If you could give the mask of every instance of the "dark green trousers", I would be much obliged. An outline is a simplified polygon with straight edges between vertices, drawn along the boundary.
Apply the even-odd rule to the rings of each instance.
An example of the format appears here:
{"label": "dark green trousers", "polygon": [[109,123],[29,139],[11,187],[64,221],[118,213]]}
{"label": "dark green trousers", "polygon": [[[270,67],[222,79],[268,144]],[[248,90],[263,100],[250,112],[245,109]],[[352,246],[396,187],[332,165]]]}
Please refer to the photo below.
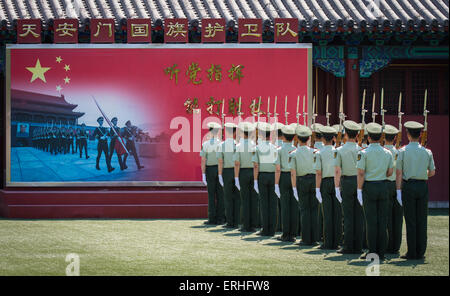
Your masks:
{"label": "dark green trousers", "polygon": [[398,253],[400,249],[402,239],[403,217],[403,209],[398,202],[396,198],[396,181],[387,181],[388,193],[388,220],[387,222],[388,236],[387,253]]}
{"label": "dark green trousers", "polygon": [[282,227],[281,208],[281,203],[280,199],[277,198],[277,223],[276,230],[277,232],[281,232],[282,231]]}
{"label": "dark green trousers", "polygon": [[342,207],[344,231],[343,246],[344,250],[352,252],[359,252],[362,250],[363,238],[363,226],[364,222],[363,217],[363,209],[357,199],[357,176],[344,176],[341,180],[341,185]]}
{"label": "dark green trousers", "polygon": [[322,204],[323,226],[323,247],[326,249],[336,249],[341,242],[342,234],[342,211],[341,206],[335,195],[334,178],[330,177],[328,178],[323,178],[322,180],[320,189],[322,197]]}
{"label": "dark green trousers", "polygon": [[278,209],[277,202],[278,199],[276,195],[274,190],[275,180],[274,173],[266,172],[260,172],[258,176],[258,181],[260,204],[261,223],[263,235],[272,236],[275,234],[276,229],[277,217],[277,213]]}
{"label": "dark green trousers", "polygon": [[224,168],[222,173],[224,185],[223,189],[224,193],[225,214],[226,218],[226,222],[228,226],[238,227],[240,220],[240,194],[238,189],[236,188],[234,178],[234,168]]}
{"label": "dark green trousers", "polygon": [[221,224],[225,222],[225,212],[223,194],[223,189],[219,183],[218,178],[218,166],[217,165],[213,166],[206,166],[206,172],[205,170],[207,184],[208,198],[208,221],[212,223]]}
{"label": "dark green trousers", "polygon": [[290,172],[281,172],[279,184],[280,191],[281,195],[280,200],[281,198],[282,224],[282,237],[287,239],[288,238],[295,238],[297,234],[298,230],[298,217],[299,219],[298,210],[298,203],[295,198],[293,194]]}
{"label": "dark green trousers", "polygon": [[240,191],[241,205],[241,220],[243,225],[242,229],[245,231],[253,231],[257,227],[259,223],[258,212],[258,196],[254,189],[253,168],[241,168],[239,175],[239,181],[241,189]]}
{"label": "dark green trousers", "polygon": [[413,180],[405,181],[404,179],[402,189],[402,201],[403,205],[406,228],[407,247],[408,249],[407,253],[408,257],[420,259],[424,256],[427,245],[427,227],[428,205],[428,186],[426,181],[420,180]]}
{"label": "dark green trousers", "polygon": [[381,257],[385,255],[387,244],[387,226],[388,206],[387,181],[365,181],[363,187],[363,205],[366,221],[366,226],[367,240],[369,253],[376,253]]}
{"label": "dark green trousers", "polygon": [[322,203],[319,203],[318,208],[318,222],[317,220],[318,226],[318,233],[319,241],[323,241],[323,210]]}
{"label": "dark green trousers", "polygon": [[316,184],[315,179],[315,175],[306,175],[308,176],[297,177],[297,188],[299,199],[299,203],[301,226],[301,239],[304,244],[311,245],[319,240],[318,233],[318,202],[315,195],[315,188]]}

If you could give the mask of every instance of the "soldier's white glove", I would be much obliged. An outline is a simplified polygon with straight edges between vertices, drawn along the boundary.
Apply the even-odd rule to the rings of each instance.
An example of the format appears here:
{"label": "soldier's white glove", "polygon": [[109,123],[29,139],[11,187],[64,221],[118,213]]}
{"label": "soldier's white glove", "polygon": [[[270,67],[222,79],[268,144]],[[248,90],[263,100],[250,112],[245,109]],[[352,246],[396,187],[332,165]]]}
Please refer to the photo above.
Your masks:
{"label": "soldier's white glove", "polygon": [[235,177],[235,185],[240,192],[240,188],[241,190],[240,186],[239,179],[238,177]]}
{"label": "soldier's white glove", "polygon": [[299,199],[297,189],[296,187],[292,187],[293,191],[294,198],[297,200],[298,203]]}
{"label": "soldier's white glove", "polygon": [[279,184],[275,184],[275,192],[278,198],[280,198],[281,195],[279,187]]}
{"label": "soldier's white glove", "polygon": [[363,206],[362,190],[363,189],[357,189],[357,198],[361,206]]}
{"label": "soldier's white glove", "polygon": [[322,203],[322,198],[320,190],[320,188],[316,188],[316,199],[320,202],[318,203]]}
{"label": "soldier's white glove", "polygon": [[218,175],[219,182],[222,187],[224,187],[223,176],[222,175]]}
{"label": "soldier's white glove", "polygon": [[340,188],[339,187],[335,187],[335,191],[336,195],[335,193],[337,200],[341,203],[342,203],[342,199],[340,191]]}
{"label": "soldier's white glove", "polygon": [[396,190],[397,194],[396,196],[397,200],[401,207],[402,205],[402,194],[401,190]]}
{"label": "soldier's white glove", "polygon": [[205,186],[207,186],[206,175],[207,174],[202,174],[202,182],[203,182]]}
{"label": "soldier's white glove", "polygon": [[259,194],[258,181],[256,180],[254,180],[254,190],[255,190],[257,194]]}

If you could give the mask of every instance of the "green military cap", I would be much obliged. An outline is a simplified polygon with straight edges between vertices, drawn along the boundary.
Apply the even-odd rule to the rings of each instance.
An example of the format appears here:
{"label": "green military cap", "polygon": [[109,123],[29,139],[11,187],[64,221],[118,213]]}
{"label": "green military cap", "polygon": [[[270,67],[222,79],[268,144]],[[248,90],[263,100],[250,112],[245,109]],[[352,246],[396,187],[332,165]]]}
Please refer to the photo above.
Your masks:
{"label": "green military cap", "polygon": [[273,125],[273,129],[276,130],[281,130],[285,125],[280,122],[275,122]]}
{"label": "green military cap", "polygon": [[284,125],[286,126],[283,126],[281,130],[283,134],[291,135],[295,135],[295,129],[294,127],[289,125]]}
{"label": "green military cap", "polygon": [[258,122],[257,124],[257,128],[262,131],[269,132],[267,131],[272,131],[273,128],[272,125],[266,122]]}
{"label": "green military cap", "polygon": [[336,133],[336,129],[330,126],[321,126],[319,129],[320,133],[325,134],[334,134]]}
{"label": "green military cap", "polygon": [[231,122],[228,122],[224,124],[224,127],[229,128],[237,128],[237,125]]}
{"label": "green military cap", "polygon": [[423,129],[424,127],[421,123],[414,121],[408,121],[406,122],[405,122],[404,126],[406,127],[404,128],[411,129]]}
{"label": "green military cap", "polygon": [[361,125],[355,122],[350,120],[345,120],[347,121],[344,121],[343,125],[346,130],[359,131],[361,129]]}
{"label": "green military cap", "polygon": [[208,122],[207,125],[208,128],[213,129],[221,129],[221,125],[219,123],[215,122]]}
{"label": "green military cap", "polygon": [[320,133],[320,127],[324,126],[323,125],[319,123],[314,123],[312,126],[312,130],[317,133]]}
{"label": "green military cap", "polygon": [[297,135],[303,138],[306,137],[308,137],[312,135],[312,132],[310,128],[306,126],[302,125],[298,125],[295,131]]}
{"label": "green military cap", "polygon": [[253,123],[249,122],[241,122],[238,124],[238,128],[242,131],[247,132],[251,132],[255,130],[255,125]]}
{"label": "green military cap", "polygon": [[368,133],[373,134],[381,134],[382,132],[382,126],[380,124],[371,122],[373,123],[370,123],[366,125]]}
{"label": "green military cap", "polygon": [[389,125],[385,125],[384,129],[384,133],[390,135],[397,135],[399,132],[399,130],[395,127],[391,125],[387,124]]}

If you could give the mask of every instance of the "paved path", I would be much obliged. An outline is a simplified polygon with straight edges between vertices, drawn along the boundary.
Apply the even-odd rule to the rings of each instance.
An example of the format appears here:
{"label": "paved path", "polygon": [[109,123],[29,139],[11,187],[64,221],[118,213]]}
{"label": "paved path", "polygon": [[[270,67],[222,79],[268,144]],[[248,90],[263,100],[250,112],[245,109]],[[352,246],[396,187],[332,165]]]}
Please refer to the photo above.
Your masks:
{"label": "paved path", "polygon": [[89,142],[88,154],[90,158],[86,160],[83,152],[83,158],[79,158],[79,153],[71,154],[72,153],[55,155],[30,147],[14,147],[11,151],[11,182],[56,182],[79,181],[152,181],[152,177],[160,167],[158,158],[148,158],[140,157],[140,163],[146,167],[142,170],[138,170],[132,154],[128,156],[127,164],[128,169],[121,172],[116,153],[113,155],[111,164],[116,169],[112,172],[108,174],[104,153],[100,160],[100,166],[101,170],[97,170],[95,166],[97,151],[95,142]]}

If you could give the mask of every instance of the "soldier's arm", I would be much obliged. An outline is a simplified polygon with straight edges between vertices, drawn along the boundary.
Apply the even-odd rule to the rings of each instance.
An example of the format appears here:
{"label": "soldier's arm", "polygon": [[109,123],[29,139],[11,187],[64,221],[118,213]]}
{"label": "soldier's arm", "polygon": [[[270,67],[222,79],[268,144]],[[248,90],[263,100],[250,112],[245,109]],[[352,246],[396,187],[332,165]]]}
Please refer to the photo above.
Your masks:
{"label": "soldier's arm", "polygon": [[394,159],[394,157],[390,151],[389,153],[390,157],[389,160],[389,164],[388,169],[386,173],[386,177],[390,177],[393,173]]}
{"label": "soldier's arm", "polygon": [[358,168],[357,181],[357,189],[362,189],[363,187],[364,182],[365,178],[365,170],[359,169]]}
{"label": "soldier's arm", "polygon": [[341,187],[340,186],[340,181],[342,172],[341,169],[341,159],[340,155],[338,151],[336,151],[336,156],[334,160],[335,169],[334,174],[334,178],[335,188]]}
{"label": "soldier's arm", "polygon": [[396,188],[397,190],[401,190],[402,184],[402,170],[398,169],[396,171]]}
{"label": "soldier's arm", "polygon": [[316,188],[320,188],[322,179],[322,170],[316,170]]}
{"label": "soldier's arm", "polygon": [[202,156],[201,159],[201,168],[202,174],[205,174],[206,170],[206,157]]}
{"label": "soldier's arm", "polygon": [[279,183],[281,172],[281,168],[280,164],[276,164],[275,173],[275,184],[278,185]]}
{"label": "soldier's arm", "polygon": [[390,177],[393,173],[393,168],[389,168],[386,173],[386,177]]}
{"label": "soldier's arm", "polygon": [[335,166],[334,179],[335,186],[336,188],[340,187],[341,172],[341,168],[339,166]]}
{"label": "soldier's arm", "polygon": [[235,175],[234,173],[235,178],[239,178],[240,164],[240,162],[239,161],[235,161],[234,171]]}
{"label": "soldier's arm", "polygon": [[296,184],[296,171],[295,169],[291,169],[291,179],[292,187],[295,187],[293,188],[297,187]]}
{"label": "soldier's arm", "polygon": [[434,176],[435,174],[435,167],[433,155],[431,151],[429,150],[430,159],[428,167],[427,174],[429,178]]}
{"label": "soldier's arm", "polygon": [[258,151],[256,148],[256,151],[252,157],[253,167],[254,176],[254,180],[258,180],[259,170],[259,162]]}
{"label": "soldier's arm", "polygon": [[277,157],[274,163],[275,165],[275,184],[278,185],[279,183],[281,172],[281,157],[280,148],[278,148],[277,151]]}
{"label": "soldier's arm", "polygon": [[297,169],[296,160],[297,162],[296,157],[294,153],[293,155],[290,159],[289,165],[291,170],[291,179],[292,187],[296,187],[296,177],[297,172],[296,171]]}
{"label": "soldier's arm", "polygon": [[253,162],[254,165],[253,170],[254,176],[254,180],[258,180],[259,170],[259,164],[257,162]]}
{"label": "soldier's arm", "polygon": [[223,171],[223,160],[222,158],[218,158],[218,175],[222,175]]}

